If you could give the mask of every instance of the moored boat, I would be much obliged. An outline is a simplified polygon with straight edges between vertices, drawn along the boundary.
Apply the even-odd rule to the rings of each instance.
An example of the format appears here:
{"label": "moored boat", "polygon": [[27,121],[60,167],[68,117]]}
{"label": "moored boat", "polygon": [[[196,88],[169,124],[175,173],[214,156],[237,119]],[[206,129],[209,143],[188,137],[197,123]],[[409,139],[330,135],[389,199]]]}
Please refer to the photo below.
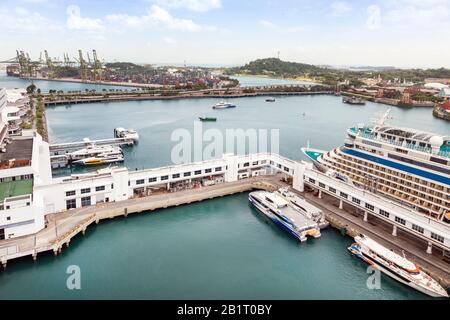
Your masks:
{"label": "moored boat", "polygon": [[213,109],[223,109],[236,108],[236,105],[223,101],[222,101],[218,103],[213,106]]}
{"label": "moored boat", "polygon": [[347,249],[356,256],[392,278],[416,290],[433,297],[449,297],[447,291],[435,280],[423,271],[414,263],[407,259],[386,248],[372,239],[364,235],[360,235],[354,238],[356,242]]}
{"label": "moored boat", "polygon": [[277,100],[273,97],[269,97],[268,99],[267,97],[265,101],[268,102],[274,102]]}
{"label": "moored boat", "polygon": [[199,120],[203,122],[216,122],[217,120],[217,118],[213,117],[199,117]]}
{"label": "moored boat", "polygon": [[98,165],[102,165],[106,164],[123,162],[125,157],[121,156],[116,156],[100,155],[95,157],[91,157],[79,160],[73,162],[73,165],[91,166]]}
{"label": "moored boat", "polygon": [[249,194],[249,200],[251,204],[279,227],[288,233],[289,235],[302,242],[306,241],[308,236],[309,237],[319,238],[321,236],[320,229],[317,223],[307,217],[292,207],[288,201],[284,199],[278,194],[264,191],[257,191]]}
{"label": "moored boat", "polygon": [[364,105],[366,104],[365,100],[355,97],[350,97],[344,96],[342,100],[344,104],[345,103],[353,105]]}

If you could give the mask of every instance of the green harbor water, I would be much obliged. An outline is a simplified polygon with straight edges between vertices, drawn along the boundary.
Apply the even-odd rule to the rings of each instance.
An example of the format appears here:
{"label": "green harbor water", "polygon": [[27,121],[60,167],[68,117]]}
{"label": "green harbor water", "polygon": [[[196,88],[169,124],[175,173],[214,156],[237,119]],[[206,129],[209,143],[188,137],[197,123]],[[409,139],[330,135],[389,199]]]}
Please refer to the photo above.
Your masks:
{"label": "green harbor water", "polygon": [[[10,262],[6,271],[0,273],[0,299],[19,298],[45,298],[180,299],[427,299],[427,297],[382,275],[380,290],[369,290],[366,285],[368,277],[366,265],[346,252],[351,240],[332,229],[324,230],[322,238],[299,244],[264,218],[248,204],[247,193],[224,198],[107,221],[89,229],[85,237],[79,236],[71,242],[71,246],[56,257],[51,254],[41,254],[35,264],[30,258]],[[369,103],[365,106],[342,105],[340,97],[330,96],[279,97],[275,103],[266,103],[263,98],[245,98],[232,100],[238,107],[232,110],[215,111],[210,107],[219,101],[211,99],[133,102],[65,106],[46,109],[51,142],[66,142],[80,140],[85,137],[95,139],[112,137],[113,129],[120,126],[137,129],[141,138],[137,146],[125,150],[126,164],[130,169],[154,167],[171,164],[171,150],[175,143],[170,138],[174,129],[183,128],[191,131],[199,116],[217,117],[217,123],[203,123],[204,129],[217,128],[222,131],[235,128],[280,129],[280,154],[293,159],[303,159],[300,149],[309,140],[312,147],[327,149],[343,144],[345,129],[349,126],[368,121],[376,114],[387,109],[384,105]],[[448,135],[450,127],[447,123],[432,116],[431,109],[408,109],[392,108],[393,123]],[[81,290],[68,290],[66,286],[66,268],[75,264],[81,268]]]}

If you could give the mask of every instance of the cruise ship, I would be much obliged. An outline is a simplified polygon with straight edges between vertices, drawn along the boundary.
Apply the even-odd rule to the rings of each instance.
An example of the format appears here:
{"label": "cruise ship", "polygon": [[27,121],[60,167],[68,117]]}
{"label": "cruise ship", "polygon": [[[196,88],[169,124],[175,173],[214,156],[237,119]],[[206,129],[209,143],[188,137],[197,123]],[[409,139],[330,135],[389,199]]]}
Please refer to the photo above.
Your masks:
{"label": "cruise ship", "polygon": [[287,232],[296,239],[302,242],[307,241],[307,236],[311,236],[318,239],[321,235],[320,230],[317,223],[307,217],[302,213],[292,207],[288,201],[276,193],[274,193],[263,191],[257,191],[249,194],[249,200],[251,204],[283,230]]}
{"label": "cruise ship", "polygon": [[302,149],[303,153],[313,162],[318,169],[354,186],[396,201],[403,205],[413,209],[419,214],[450,225],[450,136],[441,135],[387,124],[390,117],[389,110],[371,125],[362,124],[349,128],[343,145],[328,152],[307,147]]}
{"label": "cruise ship", "polygon": [[442,297],[449,298],[448,294],[444,288],[439,283],[424,272],[414,263],[404,257],[397,254],[381,245],[372,239],[364,235],[361,235],[354,238],[356,242],[349,247],[348,250],[357,257],[361,259],[392,278],[421,292],[433,297]]}

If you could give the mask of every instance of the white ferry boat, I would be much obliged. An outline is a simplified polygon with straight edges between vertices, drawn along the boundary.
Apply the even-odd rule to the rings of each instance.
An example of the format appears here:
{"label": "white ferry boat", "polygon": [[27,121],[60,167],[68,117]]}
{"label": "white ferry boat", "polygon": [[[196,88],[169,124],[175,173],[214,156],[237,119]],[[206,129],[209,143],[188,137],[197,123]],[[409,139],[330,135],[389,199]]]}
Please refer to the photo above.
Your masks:
{"label": "white ferry boat", "polygon": [[273,97],[268,97],[268,99],[267,97],[265,101],[268,102],[274,102],[277,100]]}
{"label": "white ferry boat", "polygon": [[286,188],[280,188],[276,193],[280,195],[290,203],[293,207],[299,211],[309,219],[317,223],[320,229],[324,229],[329,226],[329,223],[326,221],[324,212],[318,208],[314,206],[308,202],[303,198],[290,191]]}
{"label": "white ferry boat", "polygon": [[114,156],[118,157],[123,156],[123,154],[121,147],[106,145],[102,146],[98,146],[94,144],[89,144],[87,147],[70,153],[66,154],[68,161],[72,163],[73,162],[89,158],[110,156]]}
{"label": "white ferry boat", "polygon": [[132,129],[125,129],[120,127],[115,129],[114,130],[114,137],[117,138],[131,139],[132,140],[135,142],[138,142],[139,140],[139,135],[136,130]]}
{"label": "white ferry boat", "polygon": [[302,242],[307,241],[307,235],[318,239],[321,235],[320,230],[317,223],[308,218],[290,205],[288,201],[284,199],[278,194],[264,191],[257,191],[249,194],[249,200],[251,204],[278,226],[296,239]]}
{"label": "white ferry boat", "polygon": [[349,128],[343,145],[328,152],[307,147],[302,149],[303,153],[323,172],[334,172],[337,178],[369,191],[383,196],[416,210],[418,214],[425,215],[439,222],[450,224],[450,136],[435,134],[412,129],[389,125],[385,122],[389,119],[389,109],[380,119],[376,120],[373,125],[367,126],[362,124]]}
{"label": "white ferry boat", "polygon": [[449,297],[447,291],[436,281],[423,271],[415,264],[406,258],[399,255],[388,249],[366,236],[362,235],[355,237],[356,242],[347,249],[356,256],[392,278],[421,292],[433,297]]}
{"label": "white ferry boat", "polygon": [[236,108],[236,105],[223,101],[218,103],[213,106],[213,109],[223,109]]}

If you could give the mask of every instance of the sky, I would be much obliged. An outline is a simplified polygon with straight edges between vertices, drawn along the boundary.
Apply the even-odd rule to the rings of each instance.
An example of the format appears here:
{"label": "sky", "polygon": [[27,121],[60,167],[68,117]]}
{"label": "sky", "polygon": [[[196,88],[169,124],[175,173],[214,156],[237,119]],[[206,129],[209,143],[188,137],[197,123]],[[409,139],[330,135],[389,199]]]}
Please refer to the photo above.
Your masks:
{"label": "sky", "polygon": [[139,63],[186,63],[190,65],[241,65],[258,58],[275,57],[279,54],[282,60],[322,65],[385,66],[429,68],[444,67],[450,68],[450,0],[282,0],[0,0],[0,61],[14,57],[17,49],[27,51],[34,60],[46,49],[51,57],[61,57],[67,52],[72,57],[77,57],[78,49],[87,50],[96,49],[99,56],[106,61],[127,61]]}

